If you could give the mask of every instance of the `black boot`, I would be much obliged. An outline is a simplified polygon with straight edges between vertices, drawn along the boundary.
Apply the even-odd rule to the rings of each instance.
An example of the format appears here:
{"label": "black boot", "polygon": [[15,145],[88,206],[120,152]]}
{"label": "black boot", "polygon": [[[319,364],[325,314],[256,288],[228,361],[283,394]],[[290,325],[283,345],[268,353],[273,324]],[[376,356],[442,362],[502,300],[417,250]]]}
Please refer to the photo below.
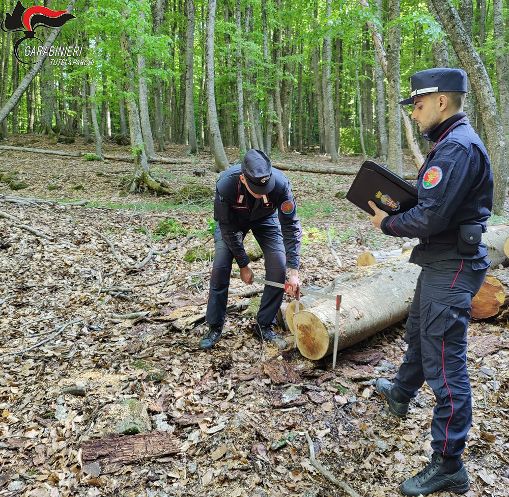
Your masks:
{"label": "black boot", "polygon": [[281,337],[273,331],[272,325],[262,325],[256,322],[255,331],[256,335],[262,340],[271,342],[275,344],[279,349],[283,349],[287,347],[287,342]]}
{"label": "black boot", "polygon": [[212,348],[219,340],[221,336],[222,332],[222,326],[215,326],[209,325],[209,329],[207,333],[203,337],[200,341],[199,346],[202,349],[207,350]]}
{"label": "black boot", "polygon": [[458,494],[466,493],[470,489],[470,484],[467,472],[460,458],[444,458],[440,454],[434,453],[430,463],[418,474],[402,483],[400,489],[404,496],[413,496],[426,495],[440,491],[447,491]]}
{"label": "black boot", "polygon": [[398,387],[394,386],[392,382],[384,378],[379,378],[376,382],[376,386],[375,388],[378,393],[384,396],[388,403],[389,411],[396,416],[400,418],[405,418],[409,408],[409,398],[404,395],[399,389]]}

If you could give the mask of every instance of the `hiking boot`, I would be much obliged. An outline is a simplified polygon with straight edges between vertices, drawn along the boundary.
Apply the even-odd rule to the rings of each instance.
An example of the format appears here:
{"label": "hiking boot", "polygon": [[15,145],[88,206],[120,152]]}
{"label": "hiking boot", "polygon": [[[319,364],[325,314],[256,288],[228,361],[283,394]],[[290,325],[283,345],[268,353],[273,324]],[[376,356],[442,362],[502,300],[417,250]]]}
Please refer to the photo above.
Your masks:
{"label": "hiking boot", "polygon": [[440,454],[434,453],[430,462],[423,470],[413,477],[403,482],[400,487],[402,494],[408,496],[413,496],[426,495],[440,491],[447,491],[458,494],[466,493],[470,489],[470,484],[467,472],[463,464],[459,458],[443,458]]}
{"label": "hiking boot", "polygon": [[384,396],[387,401],[390,412],[400,418],[405,418],[409,408],[409,399],[403,394],[400,391],[392,382],[384,378],[377,379],[375,388],[378,393]]}
{"label": "hiking boot", "polygon": [[271,342],[276,345],[279,349],[283,349],[287,347],[287,343],[284,339],[274,332],[272,325],[260,325],[258,322],[255,327],[255,333],[261,340]]}
{"label": "hiking boot", "polygon": [[222,332],[222,326],[212,326],[210,325],[207,333],[203,337],[200,341],[199,346],[202,349],[207,350],[212,348],[219,340],[221,336]]}

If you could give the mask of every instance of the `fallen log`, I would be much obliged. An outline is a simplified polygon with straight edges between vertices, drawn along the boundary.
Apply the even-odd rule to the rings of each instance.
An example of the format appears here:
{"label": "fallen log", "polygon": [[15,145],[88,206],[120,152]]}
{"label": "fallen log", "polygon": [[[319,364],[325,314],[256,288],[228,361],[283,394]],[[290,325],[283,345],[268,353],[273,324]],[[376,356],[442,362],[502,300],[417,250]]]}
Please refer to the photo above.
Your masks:
{"label": "fallen log", "polygon": [[472,309],[471,313],[473,319],[485,319],[499,315],[502,308],[509,299],[509,275],[507,269],[493,271],[487,276],[481,288],[472,301]]}
{"label": "fallen log", "polygon": [[[342,169],[334,167],[324,167],[312,166],[303,164],[297,165],[291,165],[278,163],[274,165],[278,169],[292,172],[303,172],[321,174],[347,175],[351,175],[353,176],[357,174],[359,167],[355,166],[354,168],[350,169]],[[418,174],[414,173],[405,173],[403,177],[408,180],[415,180]]]}
{"label": "fallen log", "polygon": [[87,441],[82,444],[82,448],[81,458],[84,463],[96,462],[109,464],[110,463],[130,463],[141,460],[175,454],[179,452],[179,444],[175,437],[166,432],[158,431],[154,431],[149,433],[123,436],[111,436]]}
{"label": "fallen log", "polygon": [[[333,286],[327,289],[327,293],[342,295],[339,350],[349,347],[402,320],[407,316],[420,270],[419,266],[409,263],[407,255],[378,264],[358,269],[348,277],[343,275],[336,279]],[[293,308],[291,321],[287,316],[288,324],[292,323],[298,349],[304,357],[314,360],[320,359],[332,353],[334,338],[336,308],[330,300],[321,300],[316,298],[302,297],[301,302],[304,306],[304,310],[297,312]],[[508,262],[503,250],[505,242],[509,237],[509,225],[489,227],[488,232],[483,235],[483,241],[487,244],[493,267]]]}
{"label": "fallen log", "polygon": [[[43,154],[60,156],[65,157],[73,157],[77,158],[92,154],[90,152],[86,152],[76,151],[78,152],[43,149],[26,147],[18,147],[6,145],[0,145],[0,150],[8,150],[22,152]],[[179,164],[191,164],[194,162],[189,159],[173,159],[162,157],[150,157],[147,161],[154,163]],[[135,158],[128,156],[120,156],[107,154],[103,154],[103,158],[113,160],[127,162],[133,162]]]}

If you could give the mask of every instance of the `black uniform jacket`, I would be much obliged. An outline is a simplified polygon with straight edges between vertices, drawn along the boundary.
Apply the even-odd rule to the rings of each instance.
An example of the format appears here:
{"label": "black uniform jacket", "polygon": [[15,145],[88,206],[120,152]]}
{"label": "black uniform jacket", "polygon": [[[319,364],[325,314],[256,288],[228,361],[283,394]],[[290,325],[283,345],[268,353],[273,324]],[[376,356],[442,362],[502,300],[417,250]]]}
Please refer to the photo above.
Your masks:
{"label": "black uniform jacket", "polygon": [[418,193],[418,205],[403,213],[384,218],[381,225],[382,231],[388,235],[400,237],[419,238],[421,243],[414,249],[411,260],[417,263],[453,259],[475,259],[487,256],[487,247],[481,243],[476,253],[466,257],[458,252],[457,243],[458,233],[460,225],[480,225],[484,233],[492,209],[493,189],[493,177],[489,159],[485,146],[462,112],[444,122],[431,132],[429,138],[436,143],[419,172],[417,183]]}
{"label": "black uniform jacket", "polygon": [[276,178],[275,187],[270,193],[260,199],[255,199],[247,190],[240,180],[241,168],[240,164],[236,164],[221,173],[216,184],[216,190],[214,208],[214,219],[218,222],[223,239],[231,251],[239,266],[244,268],[250,261],[243,245],[243,237],[253,224],[263,223],[264,220],[280,224],[287,260],[286,267],[298,269],[302,230],[300,222],[296,214],[296,205],[288,178],[279,170],[272,168],[272,173]]}

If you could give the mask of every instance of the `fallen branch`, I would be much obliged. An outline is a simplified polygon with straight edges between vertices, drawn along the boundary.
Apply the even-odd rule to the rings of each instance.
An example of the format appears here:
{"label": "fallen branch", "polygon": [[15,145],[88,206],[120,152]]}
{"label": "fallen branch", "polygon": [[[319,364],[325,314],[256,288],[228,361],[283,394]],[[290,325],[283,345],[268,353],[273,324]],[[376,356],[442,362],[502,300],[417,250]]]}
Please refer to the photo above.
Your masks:
{"label": "fallen branch", "polygon": [[138,311],[140,312],[135,312],[123,314],[117,314],[113,313],[109,314],[109,318],[116,320],[133,320],[146,317],[150,315],[150,311]]}
{"label": "fallen branch", "polygon": [[[91,152],[77,152],[53,150],[24,147],[18,147],[6,145],[0,145],[0,150],[8,150],[20,152],[34,153],[78,158],[91,154]],[[154,163],[179,164],[193,164],[193,161],[189,159],[173,159],[162,157],[150,157],[147,161]],[[121,156],[104,154],[102,158],[106,159],[127,162],[134,162],[134,158],[127,156]]]}
{"label": "fallen branch", "polygon": [[154,457],[159,457],[179,453],[178,439],[166,432],[154,431],[149,433],[123,436],[110,436],[103,438],[90,440],[83,443],[81,450],[81,457],[84,465],[91,462],[96,461],[100,463],[129,463]]}
{"label": "fallen branch", "polygon": [[310,436],[308,432],[304,432],[308,443],[309,449],[309,456],[311,464],[314,468],[328,480],[340,488],[352,497],[361,497],[355,490],[346,483],[338,479],[326,468],[316,459],[315,454],[314,446]]}
{"label": "fallen branch", "polygon": [[2,211],[0,211],[0,218],[4,218],[9,220],[15,223],[16,227],[20,228],[33,234],[36,236],[43,238],[49,241],[53,241],[53,238],[45,234],[45,233],[30,226],[22,224],[20,220],[14,216],[13,216]]}
{"label": "fallen branch", "polygon": [[34,345],[26,349],[20,351],[3,354],[7,356],[12,355],[21,355],[34,349],[52,340],[63,333],[66,328],[75,324],[79,323],[83,321],[81,318],[76,320],[70,321],[56,328],[56,330],[54,334],[41,341]]}
{"label": "fallen branch", "polygon": [[95,235],[99,237],[108,244],[112,252],[114,257],[121,266],[127,268],[131,268],[132,266],[124,262],[116,250],[113,243],[105,236],[103,235],[99,232],[95,230],[91,230]]}
{"label": "fallen branch", "polygon": [[139,263],[133,266],[132,269],[135,270],[140,270],[152,260],[154,256],[159,255],[164,255],[173,250],[176,248],[176,245],[170,245],[170,246],[163,250],[157,250],[153,248],[151,248],[149,252],[145,258]]}
{"label": "fallen branch", "polygon": [[69,206],[86,206],[89,202],[88,200],[84,200],[72,202],[61,203],[57,201],[44,199],[32,198],[19,197],[6,195],[0,195],[0,202],[5,202],[28,206],[36,205],[43,204],[41,205],[58,206],[64,207]]}

